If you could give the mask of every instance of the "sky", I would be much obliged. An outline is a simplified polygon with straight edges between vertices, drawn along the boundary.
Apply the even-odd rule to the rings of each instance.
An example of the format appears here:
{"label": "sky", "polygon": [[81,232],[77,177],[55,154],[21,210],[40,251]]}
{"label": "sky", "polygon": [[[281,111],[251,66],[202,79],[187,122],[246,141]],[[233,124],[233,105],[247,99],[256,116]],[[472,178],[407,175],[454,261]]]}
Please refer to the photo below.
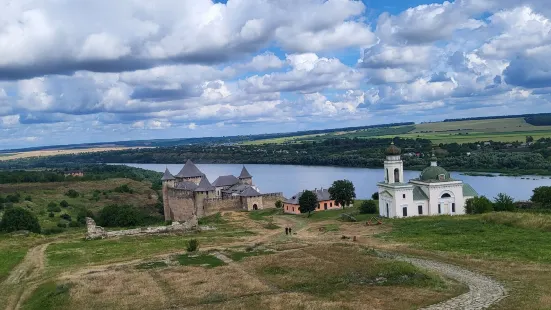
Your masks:
{"label": "sky", "polygon": [[0,149],[93,142],[254,134],[402,122],[436,121],[451,118],[545,112],[551,111],[551,4],[548,0],[457,0],[452,2],[413,0],[231,0],[223,1],[201,0],[0,0]]}

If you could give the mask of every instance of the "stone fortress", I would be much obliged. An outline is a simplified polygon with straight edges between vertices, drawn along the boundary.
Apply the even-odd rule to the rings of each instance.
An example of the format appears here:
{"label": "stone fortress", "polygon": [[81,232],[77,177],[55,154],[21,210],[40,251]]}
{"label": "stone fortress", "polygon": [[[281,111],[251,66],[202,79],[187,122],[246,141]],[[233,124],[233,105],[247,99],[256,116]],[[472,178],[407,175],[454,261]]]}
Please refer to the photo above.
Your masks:
{"label": "stone fortress", "polygon": [[180,172],[174,176],[167,168],[162,178],[164,212],[166,220],[197,225],[199,218],[223,211],[234,211],[243,210],[247,211],[271,208],[275,208],[275,202],[279,200],[285,200],[282,193],[275,193],[261,194],[258,189],[253,183],[253,178],[244,166],[238,178],[233,175],[220,176],[211,184],[205,174],[199,170],[192,161],[188,160]]}

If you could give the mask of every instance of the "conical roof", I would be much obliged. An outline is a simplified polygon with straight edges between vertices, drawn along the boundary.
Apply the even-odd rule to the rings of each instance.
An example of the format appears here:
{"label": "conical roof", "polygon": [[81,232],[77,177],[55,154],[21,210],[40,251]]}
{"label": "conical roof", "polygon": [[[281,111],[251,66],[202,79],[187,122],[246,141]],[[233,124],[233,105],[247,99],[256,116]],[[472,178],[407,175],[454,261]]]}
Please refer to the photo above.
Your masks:
{"label": "conical roof", "polygon": [[239,177],[239,179],[241,179],[252,178],[252,174],[251,176],[250,174],[247,170],[245,166],[243,166],[241,173]]}
{"label": "conical roof", "polygon": [[401,153],[401,149],[394,145],[394,142],[392,142],[390,146],[385,150],[385,154],[388,155],[393,156],[402,154]]}
{"label": "conical roof", "polygon": [[195,190],[196,191],[214,191],[215,189],[215,188],[208,180],[206,176],[203,173],[202,178],[198,186]]}
{"label": "conical roof", "polygon": [[161,181],[163,181],[174,180],[175,178],[170,172],[168,169],[167,167],[162,178],[161,177]]}
{"label": "conical roof", "polygon": [[240,195],[240,196],[245,197],[252,197],[261,196],[261,194],[252,187],[247,187]]}
{"label": "conical roof", "polygon": [[188,178],[199,177],[203,176],[203,174],[195,165],[191,160],[188,160],[185,164],[181,171],[176,175],[176,177],[183,178]]}

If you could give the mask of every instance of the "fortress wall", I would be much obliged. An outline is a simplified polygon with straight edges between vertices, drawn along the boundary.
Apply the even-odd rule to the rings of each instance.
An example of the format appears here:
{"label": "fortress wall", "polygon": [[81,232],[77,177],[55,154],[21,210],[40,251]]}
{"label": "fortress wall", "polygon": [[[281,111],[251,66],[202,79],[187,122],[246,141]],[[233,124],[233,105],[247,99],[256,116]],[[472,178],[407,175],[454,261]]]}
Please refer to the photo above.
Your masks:
{"label": "fortress wall", "polygon": [[194,200],[193,192],[180,190],[176,190],[172,188],[167,188],[168,207],[170,210],[171,215],[170,219],[174,221],[183,222],[188,222],[197,223],[197,219]]}
{"label": "fortress wall", "polygon": [[237,211],[242,210],[241,197],[233,197],[229,198],[211,198],[203,200],[204,214],[206,216],[218,213],[224,211]]}
{"label": "fortress wall", "polygon": [[282,193],[267,193],[269,194],[264,194],[262,195],[263,207],[264,209],[275,208],[275,205],[276,201],[281,200],[282,202],[286,200]]}

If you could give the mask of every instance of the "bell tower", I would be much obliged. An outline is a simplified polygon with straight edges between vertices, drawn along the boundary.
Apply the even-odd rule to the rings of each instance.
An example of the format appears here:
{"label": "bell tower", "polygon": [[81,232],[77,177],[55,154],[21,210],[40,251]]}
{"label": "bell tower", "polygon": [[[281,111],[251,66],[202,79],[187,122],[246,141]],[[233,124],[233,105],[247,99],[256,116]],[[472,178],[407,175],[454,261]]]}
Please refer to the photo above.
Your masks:
{"label": "bell tower", "polygon": [[400,183],[404,183],[403,168],[403,162],[400,157],[401,152],[400,148],[396,147],[393,141],[390,146],[385,151],[386,156],[386,160],[384,162],[385,183],[388,184]]}

